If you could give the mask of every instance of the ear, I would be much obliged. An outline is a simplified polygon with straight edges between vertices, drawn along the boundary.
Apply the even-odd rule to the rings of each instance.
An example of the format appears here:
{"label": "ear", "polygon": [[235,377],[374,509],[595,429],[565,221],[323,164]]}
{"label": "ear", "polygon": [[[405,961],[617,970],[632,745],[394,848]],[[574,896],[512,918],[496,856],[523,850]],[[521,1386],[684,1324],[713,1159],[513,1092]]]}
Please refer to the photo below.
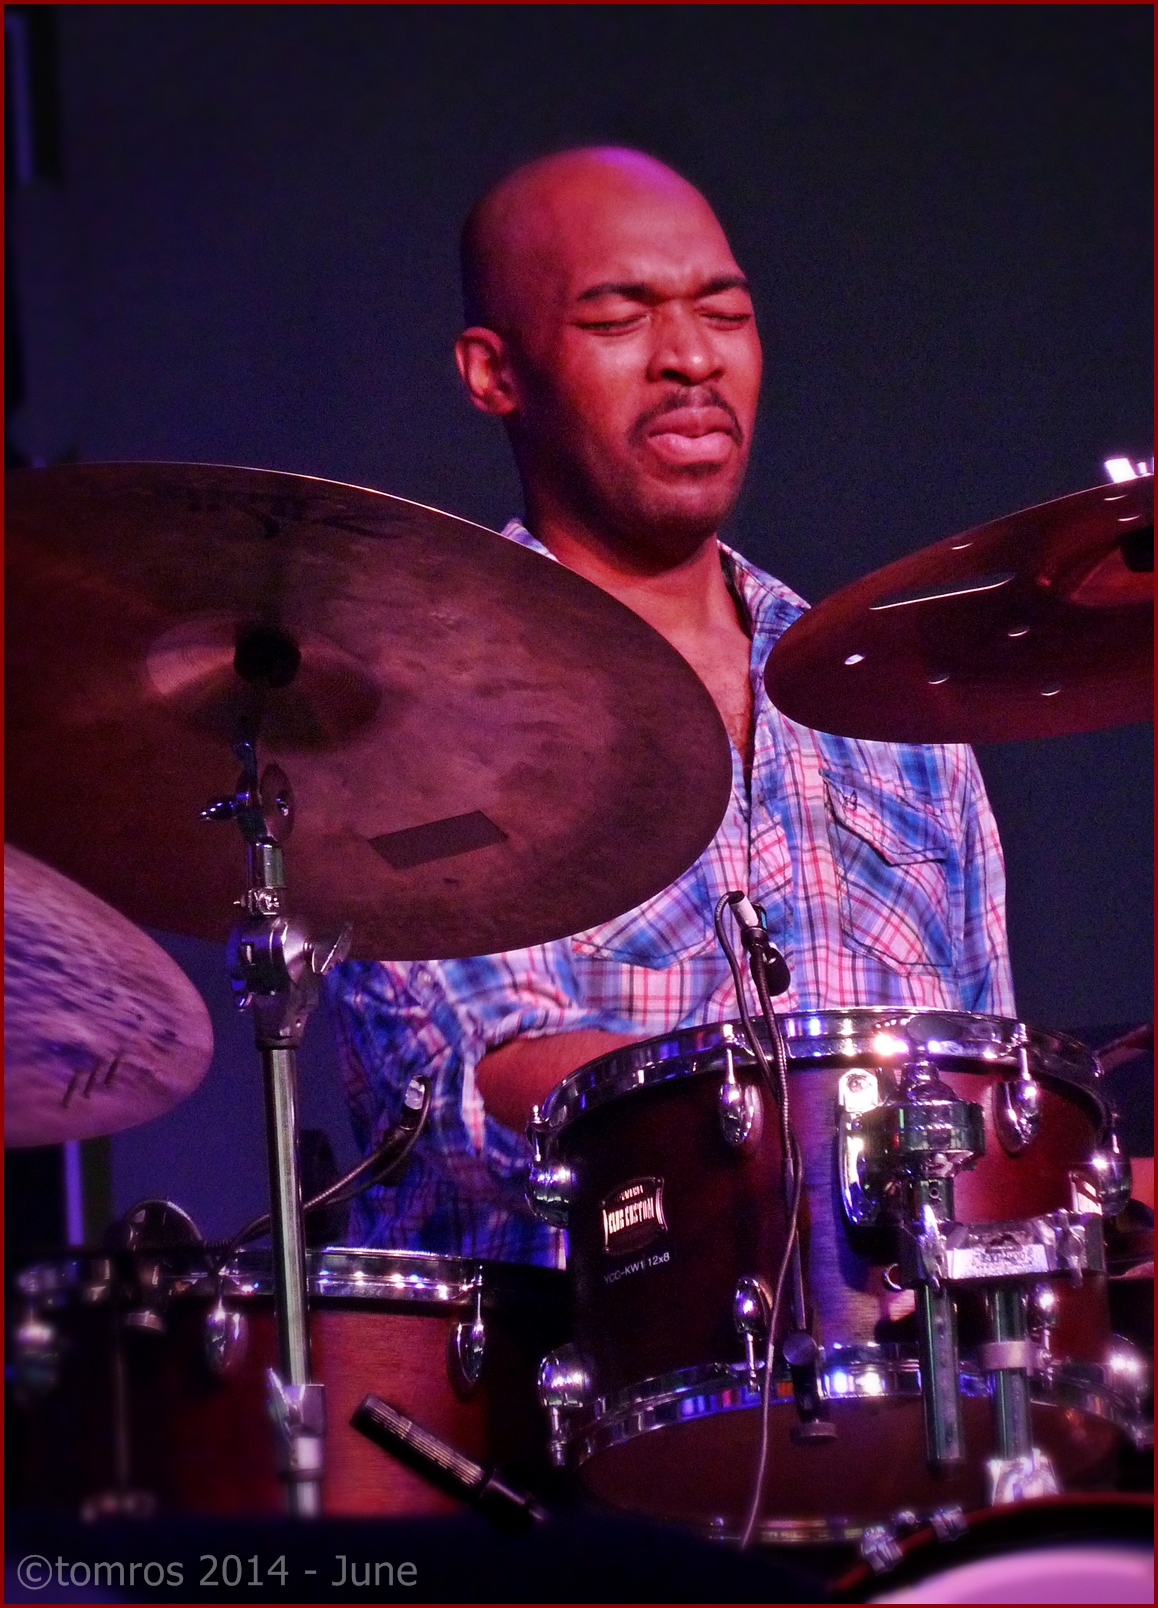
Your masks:
{"label": "ear", "polygon": [[498,416],[505,416],[515,411],[518,405],[517,391],[511,367],[507,342],[493,330],[480,326],[471,326],[462,332],[455,344],[456,363],[464,385],[474,405],[484,412]]}

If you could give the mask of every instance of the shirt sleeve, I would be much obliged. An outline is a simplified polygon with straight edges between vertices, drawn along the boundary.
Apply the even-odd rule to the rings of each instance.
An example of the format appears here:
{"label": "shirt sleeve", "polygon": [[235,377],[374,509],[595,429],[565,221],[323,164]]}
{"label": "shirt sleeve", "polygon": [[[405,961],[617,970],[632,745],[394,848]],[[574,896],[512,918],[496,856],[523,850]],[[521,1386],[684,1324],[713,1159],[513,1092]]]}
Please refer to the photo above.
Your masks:
{"label": "shirt sleeve", "polygon": [[1017,1016],[1008,945],[1005,904],[1006,886],[1004,860],[996,824],[976,758],[970,747],[960,749],[964,763],[963,820],[964,917],[959,975],[962,1008],[984,1014],[1011,1018]]}
{"label": "shirt sleeve", "polygon": [[568,942],[561,942],[506,954],[455,961],[408,963],[348,962],[326,975],[326,990],[337,1037],[346,1091],[360,1142],[368,1149],[397,1117],[407,1083],[416,1073],[431,1077],[433,1087],[426,1154],[441,1174],[474,1196],[508,1210],[520,1205],[529,1152],[525,1138],[488,1115],[475,1083],[475,1071],[484,1054],[513,1038],[547,1036],[594,1026],[622,1031],[619,1020],[581,1005]]}

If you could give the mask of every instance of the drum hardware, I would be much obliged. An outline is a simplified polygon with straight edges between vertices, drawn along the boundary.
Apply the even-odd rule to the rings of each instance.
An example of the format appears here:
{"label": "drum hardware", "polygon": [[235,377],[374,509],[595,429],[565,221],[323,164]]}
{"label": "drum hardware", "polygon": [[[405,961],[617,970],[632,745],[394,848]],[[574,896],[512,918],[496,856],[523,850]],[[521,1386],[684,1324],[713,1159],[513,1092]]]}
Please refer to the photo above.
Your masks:
{"label": "drum hardware", "polygon": [[355,1410],[349,1423],[374,1443],[401,1460],[418,1468],[426,1477],[464,1499],[506,1531],[521,1532],[536,1522],[543,1522],[549,1516],[529,1492],[469,1458],[453,1446],[376,1395],[367,1394]]}
{"label": "drum hardware", "polygon": [[[256,748],[257,720],[249,716],[233,750],[242,767],[233,794],[216,798],[201,813],[207,821],[235,820],[246,846],[247,892],[240,904],[244,917],[229,937],[230,976],[239,1007],[251,1010],[263,1065],[280,1370],[267,1370],[270,1413],[277,1437],[279,1462],[291,1514],[308,1518],[320,1514],[325,1425],[323,1385],[312,1382],[296,1113],[296,1053],[318,993],[319,977],[348,952],[351,928],[319,948],[286,910],[283,840],[293,826],[293,797],[285,772],[271,765],[259,779]],[[300,650],[285,634],[264,630],[242,637],[235,652],[235,670],[256,692],[289,685],[301,664]]]}
{"label": "drum hardware", "polygon": [[458,1394],[466,1398],[473,1394],[480,1381],[486,1350],[486,1334],[482,1306],[482,1286],[476,1291],[473,1315],[469,1322],[463,1321],[452,1326],[447,1337],[447,1372],[452,1384]]}
{"label": "drum hardware", "polygon": [[206,1314],[203,1327],[203,1345],[205,1362],[214,1379],[223,1380],[237,1373],[243,1364],[248,1347],[248,1324],[244,1312],[229,1309],[225,1306],[223,1296],[219,1291],[216,1302]]}
{"label": "drum hardware", "polygon": [[773,1302],[772,1293],[764,1279],[744,1274],[737,1283],[733,1300],[733,1323],[745,1347],[748,1374],[754,1389],[758,1386],[760,1373],[757,1347],[761,1362],[766,1343]]}
{"label": "drum hardware", "polygon": [[528,1201],[534,1211],[545,1221],[557,1227],[566,1227],[575,1184],[574,1175],[569,1167],[559,1162],[544,1162],[543,1149],[546,1137],[540,1107],[536,1105],[532,1108],[528,1129],[528,1135],[532,1148],[532,1163],[527,1175],[526,1192]]}
{"label": "drum hardware", "polygon": [[967,1519],[960,1506],[952,1504],[932,1511],[925,1519],[908,1510],[901,1510],[887,1522],[867,1526],[860,1540],[858,1549],[862,1558],[875,1575],[886,1575],[899,1564],[903,1556],[901,1541],[927,1526],[939,1541],[949,1542],[963,1535],[967,1528]]}
{"label": "drum hardware", "polygon": [[588,1405],[593,1393],[591,1369],[586,1359],[574,1343],[567,1343],[547,1355],[540,1365],[538,1376],[538,1394],[541,1405],[548,1410],[550,1426],[549,1454],[555,1467],[566,1467],[568,1453],[567,1418]]}
{"label": "drum hardware", "polygon": [[1130,1198],[1132,1175],[1130,1158],[1121,1153],[1117,1135],[1111,1129],[1102,1144],[1092,1152],[1082,1168],[1071,1171],[1070,1178],[1075,1211],[1113,1217],[1123,1210]]}
{"label": "drum hardware", "polygon": [[946,1270],[942,1225],[953,1220],[953,1177],[971,1165],[985,1150],[984,1113],[977,1104],[960,1100],[940,1078],[933,1062],[911,1052],[912,1058],[903,1063],[897,1093],[864,1111],[857,1120],[865,1141],[865,1170],[881,1181],[877,1191],[886,1201],[900,1234],[902,1280],[914,1284],[924,1408],[926,1460],[933,1471],[948,1470],[964,1462],[958,1380],[957,1314],[952,1292],[944,1287]]}
{"label": "drum hardware", "polygon": [[739,1080],[736,1075],[733,1052],[729,1046],[725,1051],[725,1074],[720,1086],[719,1103],[719,1117],[721,1130],[727,1143],[734,1149],[740,1150],[759,1144],[763,1123],[763,1104],[757,1082],[750,1080]]}
{"label": "drum hardware", "polygon": [[1016,1079],[1003,1081],[995,1091],[994,1108],[994,1123],[1000,1142],[1008,1154],[1017,1155],[1026,1149],[1036,1137],[1040,1128],[1041,1088],[1030,1072],[1026,1034],[1021,1023],[1010,1045],[1017,1050],[1018,1074]]}

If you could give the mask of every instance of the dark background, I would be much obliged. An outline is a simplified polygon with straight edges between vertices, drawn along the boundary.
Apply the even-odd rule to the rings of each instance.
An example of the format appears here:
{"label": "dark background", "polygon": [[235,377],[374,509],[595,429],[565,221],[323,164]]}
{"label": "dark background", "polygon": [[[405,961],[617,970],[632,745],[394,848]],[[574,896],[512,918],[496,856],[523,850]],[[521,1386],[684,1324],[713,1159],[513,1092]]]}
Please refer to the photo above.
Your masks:
{"label": "dark background", "polygon": [[[450,350],[460,320],[456,236],[467,207],[507,167],[549,148],[595,140],[633,143],[669,161],[708,193],[755,288],[768,367],[750,478],[726,538],[811,599],[952,532],[1104,480],[1103,458],[1151,456],[1151,8],[1144,6],[107,6],[45,7],[31,27],[38,127],[29,171],[9,191],[15,378],[10,377],[9,460],[179,459],[257,465],[363,483],[499,526],[521,503],[501,432],[461,398]],[[1038,1025],[1090,1029],[1152,1018],[1152,728],[1137,726],[979,751],[1007,852],[1009,921],[1020,1014]],[[220,951],[190,939],[165,940],[211,1001],[219,1046],[204,1089],[171,1116],[112,1141],[114,1206],[151,1192],[174,1195],[213,1233],[233,1227],[262,1197],[259,1079],[247,1021],[231,1017]],[[312,1024],[303,1077],[306,1121],[329,1130],[340,1160],[351,1152],[324,1019]]]}

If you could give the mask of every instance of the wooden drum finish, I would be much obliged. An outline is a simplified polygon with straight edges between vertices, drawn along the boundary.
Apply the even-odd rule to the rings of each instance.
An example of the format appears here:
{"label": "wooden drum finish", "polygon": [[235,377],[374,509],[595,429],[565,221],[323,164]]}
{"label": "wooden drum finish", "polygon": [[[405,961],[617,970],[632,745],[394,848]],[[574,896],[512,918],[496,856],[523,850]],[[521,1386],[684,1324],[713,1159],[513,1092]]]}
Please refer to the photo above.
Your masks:
{"label": "wooden drum finish", "polygon": [[[585,1390],[558,1417],[558,1436],[589,1489],[615,1505],[734,1534],[750,1498],[758,1449],[759,1395],[733,1322],[733,1291],[744,1274],[772,1281],[785,1236],[777,1113],[765,1096],[761,1134],[737,1149],[724,1140],[719,1098],[728,1056],[741,1083],[756,1075],[737,1023],[650,1040],[583,1067],[551,1093],[536,1131],[541,1157],[567,1194],[575,1317],[574,1360],[586,1373]],[[771,1539],[840,1539],[906,1508],[928,1512],[946,1504],[979,1507],[987,1502],[985,1459],[995,1455],[988,1382],[976,1359],[976,1345],[987,1337],[982,1295],[959,1285],[961,1385],[967,1464],[957,1475],[935,1478],[926,1467],[912,1292],[891,1292],[884,1277],[897,1252],[887,1231],[851,1229],[842,1206],[836,1156],[839,1079],[853,1068],[892,1074],[881,1031],[899,1013],[881,1009],[785,1016],[792,1118],[804,1155],[806,1193],[801,1238],[812,1332],[825,1350],[821,1379],[836,1437],[799,1445],[790,1381],[777,1376],[762,1528]],[[1020,1155],[1008,1155],[997,1132],[994,1105],[1001,1083],[1017,1074],[1016,1054],[1005,1050],[1018,1024],[973,1016],[913,1011],[905,1018],[946,1084],[985,1111],[986,1154],[956,1180],[954,1218],[967,1224],[1023,1218],[1075,1208],[1071,1174],[1082,1175],[1110,1122],[1093,1060],[1077,1042],[1029,1031],[1031,1065],[1043,1092],[1039,1134]],[[1104,1276],[1087,1273],[1079,1286],[1055,1277],[1060,1319],[1051,1336],[1052,1366],[1032,1379],[1034,1436],[1066,1487],[1096,1485],[1111,1476],[1129,1409],[1105,1367],[1111,1332]],[[636,1222],[622,1245],[607,1233],[607,1213],[634,1202]]]}
{"label": "wooden drum finish", "polygon": [[[340,1249],[309,1254],[310,1326],[314,1377],[324,1383],[327,1425],[322,1509],[341,1515],[433,1514],[458,1510],[458,1503],[349,1427],[350,1414],[367,1391],[378,1394],[482,1464],[515,1464],[531,1479],[546,1470],[546,1419],[534,1392],[538,1359],[565,1335],[564,1275],[554,1270],[403,1252]],[[269,1256],[248,1254],[230,1266],[220,1285],[224,1308],[240,1317],[244,1339],[222,1376],[207,1363],[206,1320],[217,1295],[208,1275],[179,1280],[154,1303],[164,1332],[122,1326],[127,1387],[131,1486],[154,1497],[160,1511],[212,1514],[279,1513],[286,1510],[267,1405],[266,1369],[278,1366]],[[40,1270],[41,1284],[55,1283],[57,1296],[42,1303],[41,1317],[59,1332],[59,1381],[19,1412],[22,1449],[18,1499],[23,1505],[73,1509],[116,1484],[111,1380],[113,1307],[108,1261],[96,1259],[86,1268],[74,1263]],[[480,1373],[473,1389],[450,1356],[460,1324],[468,1332],[480,1309],[485,1339]]]}

